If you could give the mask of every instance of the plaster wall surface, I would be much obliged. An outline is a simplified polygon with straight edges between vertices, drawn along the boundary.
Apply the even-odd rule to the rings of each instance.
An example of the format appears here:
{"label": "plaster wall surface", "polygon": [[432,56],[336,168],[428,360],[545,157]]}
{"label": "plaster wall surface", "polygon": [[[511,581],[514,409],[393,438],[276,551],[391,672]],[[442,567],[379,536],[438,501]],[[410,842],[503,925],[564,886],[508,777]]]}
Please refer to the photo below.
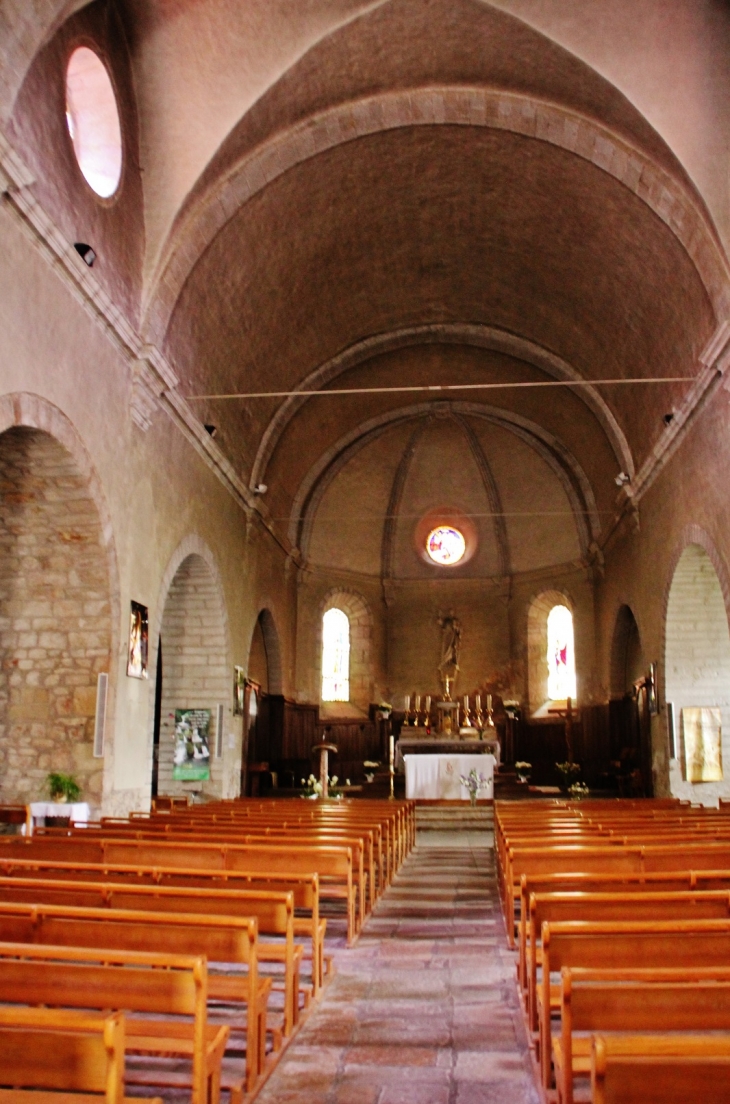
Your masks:
{"label": "plaster wall surface", "polygon": [[[93,476],[105,511],[104,536],[110,568],[108,599],[112,613],[112,639],[102,808],[110,814],[145,807],[150,797],[153,681],[126,678],[130,599],[146,604],[150,612],[151,671],[156,659],[156,645],[165,597],[162,578],[177,548],[192,535],[214,548],[230,630],[230,661],[245,666],[250,636],[258,613],[257,592],[272,594],[271,604],[281,627],[284,678],[291,679],[292,633],[283,555],[258,526],[247,527],[244,513],[165,414],[158,411],[146,435],[133,422],[129,411],[133,368],[109,334],[58,277],[6,207],[0,208],[0,234],[4,246],[0,260],[0,401],[10,423],[26,420],[25,408],[39,411],[50,424],[71,435]],[[30,395],[23,404],[6,396]]]}

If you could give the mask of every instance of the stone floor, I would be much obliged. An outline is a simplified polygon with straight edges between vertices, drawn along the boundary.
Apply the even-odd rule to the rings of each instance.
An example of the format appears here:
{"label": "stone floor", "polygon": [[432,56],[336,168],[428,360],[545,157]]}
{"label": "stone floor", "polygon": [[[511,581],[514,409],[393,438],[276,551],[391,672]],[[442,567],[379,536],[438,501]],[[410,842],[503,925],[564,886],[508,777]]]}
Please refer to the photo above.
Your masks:
{"label": "stone floor", "polygon": [[417,847],[366,926],[354,949],[340,948],[336,954],[336,975],[257,1099],[260,1104],[508,1104],[537,1104],[539,1098],[533,1083],[514,979],[514,958],[506,948],[494,876],[493,849],[485,844],[485,832],[420,832]]}

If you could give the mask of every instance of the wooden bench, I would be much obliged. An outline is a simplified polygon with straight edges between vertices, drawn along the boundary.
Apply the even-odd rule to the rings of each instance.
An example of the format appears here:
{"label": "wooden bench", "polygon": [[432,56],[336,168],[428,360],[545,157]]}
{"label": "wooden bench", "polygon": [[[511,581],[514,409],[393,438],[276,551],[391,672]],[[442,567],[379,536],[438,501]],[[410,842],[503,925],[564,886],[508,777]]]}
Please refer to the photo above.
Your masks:
{"label": "wooden bench", "polygon": [[[174,823],[160,829],[138,827],[140,821],[128,826],[118,825],[109,829],[95,828],[92,824],[77,830],[71,837],[66,829],[51,829],[36,833],[36,838],[82,838],[85,843],[100,841],[107,843],[127,840],[153,844],[158,842],[228,845],[232,847],[267,846],[284,848],[288,856],[300,855],[307,848],[336,848],[341,845],[349,848],[352,858],[351,891],[349,895],[352,899],[352,940],[359,933],[368,913],[368,884],[375,888],[372,841],[349,833],[311,833],[297,835],[294,841],[286,831],[276,832],[224,830],[216,828],[206,831],[185,831],[184,826],[176,829]],[[324,882],[326,874],[317,868]],[[366,879],[366,856],[369,865]],[[348,933],[350,921],[348,914]]]}
{"label": "wooden bench", "polygon": [[696,1101],[705,1104],[727,1104],[730,1079],[730,1042],[728,1038],[688,1037],[678,1040],[636,1036],[621,1039],[595,1036],[592,1046],[591,1079],[591,1104],[685,1104]]}
{"label": "wooden bench", "polygon": [[[7,876],[31,877],[36,880],[43,878],[107,882],[129,882],[135,884],[199,888],[205,891],[209,888],[251,889],[266,892],[292,892],[294,901],[294,933],[311,941],[312,993],[317,997],[323,985],[325,971],[331,971],[331,957],[324,954],[324,944],[327,920],[319,916],[319,880],[317,874],[280,874],[271,878],[266,875],[236,871],[193,869],[172,867],[72,862],[49,860],[9,859],[0,859],[0,877]],[[308,915],[296,915],[303,912]]]}
{"label": "wooden bench", "polygon": [[[163,1053],[192,1061],[192,1075],[187,1075],[184,1082],[191,1086],[193,1104],[215,1104],[220,1096],[221,1064],[230,1029],[207,1023],[207,967],[204,957],[116,952],[112,963],[108,953],[75,947],[23,945],[32,938],[32,919],[23,932],[29,938],[16,942],[0,941],[0,1000],[6,1005],[23,1006],[6,1009],[9,1017],[26,1015],[22,1007],[52,1005],[68,1009],[109,1009],[144,1014],[147,1018],[126,1015],[126,1051],[148,1056]],[[152,1084],[173,1084],[163,1071],[150,1074]],[[234,1086],[234,1098],[241,1100],[241,1084]],[[192,1017],[190,1024],[175,1018],[182,1016]]]}
{"label": "wooden bench", "polygon": [[270,979],[259,979],[257,964],[257,928],[254,920],[169,913],[147,913],[143,916],[137,911],[0,903],[0,942],[32,943],[58,947],[121,951],[155,951],[161,944],[169,954],[204,956],[211,962],[246,967],[246,973],[222,977],[216,984],[221,989],[225,988],[225,999],[246,1009],[246,1017],[241,1019],[240,1026],[246,1045],[246,1088],[252,1090],[265,1066],[265,1032]]}
{"label": "wooden bench", "polygon": [[730,892],[721,890],[701,892],[682,891],[676,892],[647,892],[636,894],[629,892],[565,894],[530,894],[526,944],[523,949],[527,982],[526,993],[530,1028],[534,1031],[538,1030],[537,1007],[537,977],[541,959],[540,935],[543,923],[576,920],[591,922],[613,921],[696,920],[730,919]]}
{"label": "wooden bench", "polygon": [[574,1078],[588,1079],[591,1068],[591,1032],[662,1034],[671,1032],[700,1033],[715,1031],[730,1032],[730,981],[647,980],[647,970],[641,980],[618,979],[608,980],[589,978],[574,979],[570,968],[562,970],[559,1036],[553,1037],[552,1050],[559,1104],[573,1104]]}
{"label": "wooden bench", "polygon": [[63,1104],[125,1104],[124,1085],[124,1056],[125,1028],[123,1012],[103,1016],[52,1010],[0,1008],[0,1102],[11,1104],[58,1104],[62,1098]]}
{"label": "wooden bench", "polygon": [[270,878],[291,874],[309,874],[315,870],[319,876],[320,903],[325,899],[338,903],[344,902],[346,907],[348,944],[352,945],[358,932],[356,918],[352,852],[349,847],[299,846],[295,848],[278,845],[252,845],[133,840],[124,839],[84,840],[81,832],[76,836],[66,838],[44,837],[31,840],[9,837],[6,841],[0,836],[0,862],[6,858],[34,858],[67,861],[78,861],[102,864],[123,864],[144,867],[173,867],[196,868],[208,871],[238,871],[248,874],[262,874]]}
{"label": "wooden bench", "polygon": [[[289,892],[260,893],[250,890],[156,886],[63,879],[8,877],[0,876],[0,899],[7,902],[162,912],[198,913],[213,916],[256,917],[259,933],[280,936],[284,942],[275,944],[258,941],[258,961],[282,964],[284,971],[284,1035],[290,1035],[299,1018],[301,946],[294,943],[294,917],[293,894]],[[208,978],[208,994],[211,999],[225,999],[226,980],[214,974]]]}
{"label": "wooden bench", "polygon": [[539,1055],[543,1088],[547,1091],[551,1081],[551,1020],[553,1009],[559,1001],[559,986],[552,986],[551,975],[562,971],[563,967],[603,968],[632,967],[640,963],[642,967],[659,969],[670,964],[675,967],[730,967],[730,920],[708,920],[704,921],[599,922],[571,921],[542,923],[542,965],[538,991]]}

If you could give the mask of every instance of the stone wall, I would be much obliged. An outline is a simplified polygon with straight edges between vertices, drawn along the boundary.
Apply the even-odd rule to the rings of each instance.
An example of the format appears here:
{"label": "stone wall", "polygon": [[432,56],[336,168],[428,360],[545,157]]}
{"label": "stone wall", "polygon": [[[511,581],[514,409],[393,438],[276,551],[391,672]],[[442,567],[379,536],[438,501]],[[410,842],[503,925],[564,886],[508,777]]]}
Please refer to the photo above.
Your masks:
{"label": "stone wall", "polygon": [[0,488],[3,504],[0,537],[0,801],[43,800],[46,776],[51,770],[74,774],[81,786],[83,798],[98,809],[102,790],[102,760],[92,758],[97,674],[110,668],[110,616],[109,583],[98,515],[84,481],[67,451],[48,434],[29,428],[13,428],[0,436]]}

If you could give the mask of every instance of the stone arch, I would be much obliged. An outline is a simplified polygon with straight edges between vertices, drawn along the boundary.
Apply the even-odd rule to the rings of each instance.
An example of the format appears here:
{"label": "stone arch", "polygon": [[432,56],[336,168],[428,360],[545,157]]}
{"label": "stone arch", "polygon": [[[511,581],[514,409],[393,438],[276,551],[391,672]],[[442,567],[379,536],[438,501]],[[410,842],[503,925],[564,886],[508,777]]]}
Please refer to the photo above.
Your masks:
{"label": "stone arch", "polygon": [[[223,725],[227,728],[232,712],[232,673],[226,605],[215,559],[205,543],[194,535],[183,541],[172,558],[163,578],[160,596],[152,621],[150,671],[157,673],[157,650],[161,641],[163,658],[159,740],[158,793],[175,793],[201,789],[215,796],[231,796],[236,792],[238,767],[225,739],[221,739],[222,757],[216,757],[218,705],[223,704]],[[209,748],[210,777],[207,781],[187,782],[173,779],[176,709],[210,709]]]}
{"label": "stone arch", "polygon": [[260,440],[249,481],[251,488],[264,481],[268,464],[288,425],[314,392],[323,388],[344,373],[384,353],[417,345],[463,345],[502,353],[531,365],[555,380],[580,381],[582,386],[573,391],[595,416],[608,438],[620,469],[634,477],[635,465],[627,439],[608,404],[595,387],[588,385],[578,371],[562,358],[537,343],[494,326],[472,323],[434,323],[407,327],[369,336],[355,343],[320,366],[303,379],[296,389],[302,395],[292,394],[276,409]]}
{"label": "stone arch", "polygon": [[574,617],[575,613],[574,605],[570,597],[563,591],[555,589],[548,589],[535,596],[529,605],[527,619],[527,661],[529,709],[531,714],[536,713],[548,700],[547,684],[548,680],[546,656],[547,642],[547,624],[550,611],[557,605],[565,605]]}
{"label": "stone arch", "polygon": [[[449,402],[443,407],[456,416],[465,415],[479,418],[507,429],[531,446],[551,468],[559,480],[570,502],[582,551],[587,555],[591,540],[598,536],[601,527],[593,488],[584,470],[570,451],[549,431],[516,413],[487,405],[467,402]],[[433,404],[426,402],[391,410],[372,418],[351,430],[332,445],[319,457],[302,480],[293,498],[288,529],[288,539],[307,557],[313,519],[318,505],[330,482],[349,459],[360,449],[387,429],[402,422],[429,416],[433,413]]]}
{"label": "stone arch", "polygon": [[650,156],[601,123],[560,104],[544,101],[532,95],[488,88],[443,86],[390,90],[337,105],[303,119],[257,146],[204,192],[179,218],[145,296],[144,339],[162,346],[178,297],[190,274],[212,240],[241,206],[288,170],[339,145],[393,129],[437,125],[485,127],[522,135],[557,147],[586,160],[621,183],[665,223],[685,249],[705,287],[717,317],[722,317],[727,309],[728,266],[701,202],[684,182],[679,181]]}
{"label": "stone arch", "polygon": [[[40,404],[36,409],[45,416],[32,419],[19,403],[10,426],[0,433],[0,491],[4,505],[0,525],[0,612],[2,659],[0,678],[0,801],[26,802],[44,798],[45,777],[51,770],[74,774],[81,786],[82,796],[98,812],[102,802],[104,760],[93,757],[93,746],[98,674],[113,674],[115,608],[110,581],[109,544],[88,476],[88,464],[80,466],[74,454],[46,427],[63,419],[59,412]],[[74,435],[63,434],[78,446]],[[107,718],[113,713],[107,700]]]}
{"label": "stone arch", "polygon": [[[728,624],[727,575],[718,571],[719,557],[705,531],[693,526],[686,531],[684,546],[678,554],[667,593],[665,615],[665,661],[664,690],[666,698],[674,706],[675,730],[681,748],[682,710],[692,706],[720,708],[722,732],[722,757],[725,764],[730,763],[730,629]],[[730,794],[730,780],[695,783],[686,780],[681,759],[670,764],[670,787],[673,794],[706,804],[716,804],[718,797]]]}
{"label": "stone arch", "polygon": [[611,645],[610,676],[610,695],[612,699],[621,699],[631,690],[633,686],[645,673],[640,634],[636,620],[630,607],[624,603],[617,611]]}
{"label": "stone arch", "polygon": [[321,605],[317,633],[318,679],[318,695],[321,699],[322,618],[329,609],[336,608],[340,609],[347,615],[350,626],[350,702],[360,709],[366,710],[373,697],[374,685],[373,658],[372,654],[373,628],[372,614],[366,601],[357,591],[346,588],[333,588],[326,595]]}
{"label": "stone arch", "polygon": [[256,679],[256,675],[251,673],[251,658],[257,645],[257,637],[260,637],[260,648],[263,653],[266,669],[266,683],[261,685],[266,693],[273,695],[281,695],[283,691],[283,668],[279,632],[274,618],[269,608],[265,606],[260,611],[253,630],[249,652],[249,676]]}

